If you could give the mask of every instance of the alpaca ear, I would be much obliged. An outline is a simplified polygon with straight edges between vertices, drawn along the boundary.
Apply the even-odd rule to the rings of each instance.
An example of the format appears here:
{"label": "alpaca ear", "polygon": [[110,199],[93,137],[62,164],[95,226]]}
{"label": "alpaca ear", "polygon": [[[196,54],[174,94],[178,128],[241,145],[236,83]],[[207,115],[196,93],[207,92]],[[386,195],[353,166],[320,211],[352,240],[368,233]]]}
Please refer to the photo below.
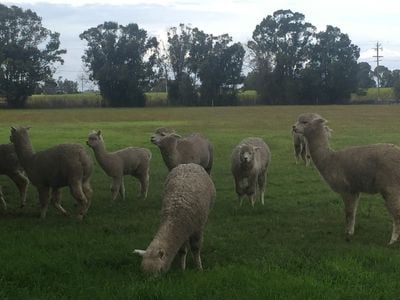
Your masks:
{"label": "alpaca ear", "polygon": [[25,129],[28,130],[32,128],[31,126],[26,126]]}
{"label": "alpaca ear", "polygon": [[98,130],[96,134],[99,136],[101,136],[102,132],[101,134],[101,130]]}
{"label": "alpaca ear", "polygon": [[173,133],[169,136],[177,137],[175,138],[181,138],[181,136],[179,134]]}
{"label": "alpaca ear", "polygon": [[146,252],[145,250],[135,249],[133,252],[133,253],[143,257]]}
{"label": "alpaca ear", "polygon": [[314,122],[321,123],[326,123],[327,121],[327,120],[321,117],[320,117],[316,119],[315,118]]}
{"label": "alpaca ear", "polygon": [[11,132],[16,132],[16,128],[12,126],[11,128]]}

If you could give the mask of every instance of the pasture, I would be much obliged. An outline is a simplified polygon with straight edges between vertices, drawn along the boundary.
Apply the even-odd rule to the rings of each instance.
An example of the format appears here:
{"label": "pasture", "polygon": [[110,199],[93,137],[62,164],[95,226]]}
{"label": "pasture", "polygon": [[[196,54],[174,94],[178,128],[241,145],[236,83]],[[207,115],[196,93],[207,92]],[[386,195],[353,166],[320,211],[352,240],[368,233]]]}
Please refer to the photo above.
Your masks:
{"label": "pasture", "polygon": [[[0,299],[259,299],[394,299],[399,297],[400,257],[399,245],[387,246],[391,232],[391,222],[380,195],[362,195],[357,216],[355,237],[351,242],[345,242],[343,205],[338,195],[332,192],[313,167],[309,168],[294,162],[291,138],[291,127],[299,114],[305,112],[317,112],[327,119],[333,131],[331,146],[336,149],[351,145],[385,142],[400,144],[400,106],[272,106],[197,108],[91,109],[42,110],[0,110],[0,144],[9,142],[10,125],[31,125],[30,134],[35,151],[60,143],[71,142],[85,145],[87,134],[93,129],[102,129],[108,151],[132,145],[149,148],[153,155],[148,199],[142,202],[137,199],[137,180],[126,177],[127,200],[111,203],[110,181],[96,162],[91,184],[94,191],[92,205],[83,223],[77,223],[75,203],[67,190],[63,190],[63,205],[74,217],[66,218],[50,205],[46,219],[40,221],[36,190],[30,185],[26,208],[20,209],[17,189],[8,178],[0,175],[0,179],[9,207],[8,211],[0,210]],[[188,269],[182,273],[175,263],[167,274],[159,278],[146,278],[140,271],[141,259],[132,254],[133,248],[145,249],[152,239],[159,223],[163,180],[168,173],[158,149],[149,140],[154,129],[163,126],[175,127],[181,135],[200,131],[213,143],[215,156],[212,177],[216,186],[217,198],[206,227],[202,255],[204,271],[199,273],[188,255]],[[232,149],[243,137],[256,136],[263,138],[270,146],[272,157],[267,186],[265,207],[258,202],[253,209],[247,201],[242,207],[238,207],[230,169],[230,155]],[[91,149],[86,148],[94,159]]]}

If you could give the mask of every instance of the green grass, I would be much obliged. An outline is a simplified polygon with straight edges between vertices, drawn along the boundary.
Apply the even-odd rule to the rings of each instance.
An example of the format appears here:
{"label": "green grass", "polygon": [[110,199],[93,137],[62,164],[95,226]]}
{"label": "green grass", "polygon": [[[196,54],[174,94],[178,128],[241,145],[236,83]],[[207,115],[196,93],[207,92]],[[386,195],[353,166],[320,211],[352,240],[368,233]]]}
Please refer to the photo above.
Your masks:
{"label": "green grass", "polygon": [[[380,142],[400,143],[399,120],[400,106],[301,106],[189,108],[99,109],[30,110],[0,110],[0,143],[8,142],[10,125],[32,125],[31,136],[36,151],[58,143],[75,142],[84,145],[87,134],[93,129],[101,129],[109,151],[132,145],[146,147],[152,151],[151,180],[148,200],[142,201],[136,200],[137,182],[126,177],[127,201],[110,204],[109,181],[96,162],[92,182],[94,193],[92,205],[84,222],[80,224],[73,218],[65,218],[50,206],[46,220],[38,220],[39,211],[35,189],[30,185],[27,208],[19,209],[19,198],[15,187],[8,178],[0,175],[0,180],[9,204],[7,213],[0,209],[0,299],[322,299],[399,299],[398,279],[400,275],[400,251],[398,246],[387,247],[391,232],[391,221],[379,195],[363,195],[358,212],[355,237],[351,243],[344,241],[343,206],[339,197],[328,188],[315,169],[294,164],[291,141],[291,126],[300,112],[317,112],[329,120],[329,126],[334,130],[331,144],[334,148]],[[158,227],[162,185],[167,172],[157,148],[149,142],[150,135],[158,126],[173,126],[181,133],[201,132],[211,140],[215,149],[215,163],[212,174],[217,190],[217,200],[206,227],[202,256],[205,272],[196,272],[192,259],[188,258],[188,270],[182,273],[175,264],[165,276],[155,279],[145,277],[140,271],[140,259],[130,252],[136,248],[146,248]],[[229,158],[232,149],[243,137],[258,136],[264,138],[271,148],[272,155],[265,207],[258,203],[254,209],[247,201],[242,208],[238,207],[230,173]],[[75,214],[76,209],[67,189],[63,191],[64,207]]]}

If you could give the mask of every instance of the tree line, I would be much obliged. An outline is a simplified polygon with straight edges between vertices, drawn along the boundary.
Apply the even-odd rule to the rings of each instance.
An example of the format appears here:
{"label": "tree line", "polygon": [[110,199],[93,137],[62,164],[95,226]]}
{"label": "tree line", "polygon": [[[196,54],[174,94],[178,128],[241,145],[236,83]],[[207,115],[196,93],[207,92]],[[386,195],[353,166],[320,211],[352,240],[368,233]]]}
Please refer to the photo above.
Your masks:
{"label": "tree line", "polygon": [[[374,70],[365,62],[358,63],[360,48],[352,43],[348,35],[335,26],[328,25],[325,31],[317,32],[316,27],[306,21],[303,14],[289,10],[279,10],[261,20],[254,30],[251,39],[245,44],[234,42],[229,34],[215,35],[204,32],[198,28],[183,24],[168,29],[166,42],[150,36],[146,30],[133,23],[122,25],[115,22],[105,22],[82,32],[79,37],[87,43],[82,59],[91,80],[97,84],[106,105],[115,107],[146,106],[145,92],[163,89],[168,92],[168,104],[189,106],[236,105],[238,89],[253,89],[257,91],[257,104],[337,104],[348,103],[352,92],[375,86],[374,77],[379,76],[381,86],[400,86],[400,70],[391,71],[382,66]],[[0,96],[4,97],[9,107],[24,107],[28,96],[35,92],[77,92],[78,84],[61,78],[54,80],[54,63],[63,63],[62,55],[67,51],[60,48],[59,34],[43,27],[40,18],[35,12],[14,6],[8,7],[0,3]]]}

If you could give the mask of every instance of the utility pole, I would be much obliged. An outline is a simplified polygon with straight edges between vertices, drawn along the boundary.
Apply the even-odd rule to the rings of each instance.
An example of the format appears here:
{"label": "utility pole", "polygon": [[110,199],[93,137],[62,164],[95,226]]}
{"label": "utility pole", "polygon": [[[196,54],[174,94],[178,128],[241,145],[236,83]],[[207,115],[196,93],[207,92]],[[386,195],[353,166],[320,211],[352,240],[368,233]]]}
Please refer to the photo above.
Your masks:
{"label": "utility pole", "polygon": [[376,70],[377,81],[378,95],[378,101],[380,101],[380,83],[379,68],[379,63],[381,60],[382,56],[379,55],[379,50],[383,51],[383,48],[382,48],[380,43],[378,41],[376,44],[376,48],[372,48],[376,51],[376,55],[372,57],[376,58],[376,65],[377,65],[375,70]]}

